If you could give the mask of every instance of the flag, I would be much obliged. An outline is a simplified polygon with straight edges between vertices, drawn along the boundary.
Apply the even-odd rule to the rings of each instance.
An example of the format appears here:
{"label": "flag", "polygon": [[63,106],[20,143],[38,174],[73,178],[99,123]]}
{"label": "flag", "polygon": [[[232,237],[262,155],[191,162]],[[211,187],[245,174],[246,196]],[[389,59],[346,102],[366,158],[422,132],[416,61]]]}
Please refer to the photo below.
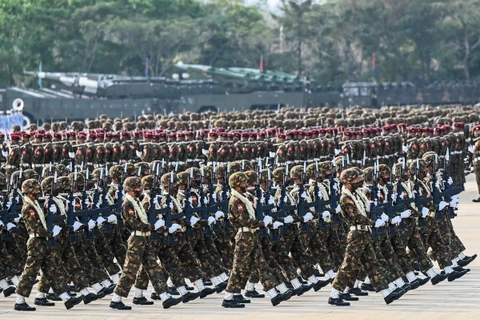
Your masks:
{"label": "flag", "polygon": [[146,58],[145,63],[145,77],[149,77],[149,60],[150,59]]}
{"label": "flag", "polygon": [[[42,88],[42,78],[40,77],[38,77],[38,84],[39,88]],[[39,64],[39,68],[38,72],[41,73],[42,71],[42,63],[41,60]]]}
{"label": "flag", "polygon": [[374,53],[372,56],[372,62],[371,60],[372,67],[371,65],[372,69],[372,73],[373,77],[376,77],[376,56]]}
{"label": "flag", "polygon": [[262,72],[264,71],[264,67],[263,54],[262,54],[260,58],[259,70]]}

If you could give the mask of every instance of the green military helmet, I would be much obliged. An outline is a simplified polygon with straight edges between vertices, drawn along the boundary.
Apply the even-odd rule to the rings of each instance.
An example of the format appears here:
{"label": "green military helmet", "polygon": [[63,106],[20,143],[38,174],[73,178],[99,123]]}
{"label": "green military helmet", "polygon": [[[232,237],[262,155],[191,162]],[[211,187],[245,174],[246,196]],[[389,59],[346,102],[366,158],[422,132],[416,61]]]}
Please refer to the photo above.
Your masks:
{"label": "green military helmet", "polygon": [[231,188],[239,187],[243,181],[247,182],[248,179],[244,172],[236,172],[229,176],[229,184],[230,188]]}
{"label": "green military helmet", "polygon": [[258,180],[258,176],[256,172],[251,170],[247,171],[243,173],[247,176],[247,184],[252,185],[257,184]]}
{"label": "green military helmet", "polygon": [[[263,169],[261,172],[260,177],[260,181],[263,182],[267,182],[269,174],[268,175],[269,169]],[[271,173],[270,176],[271,178]]]}
{"label": "green military helmet", "polygon": [[314,179],[316,175],[317,163],[312,163],[308,165],[306,169],[306,177],[310,179]]}
{"label": "green military helmet", "polygon": [[425,160],[421,159],[418,160],[415,160],[410,163],[408,167],[411,175],[415,174],[415,173],[417,169],[417,164],[419,172],[426,171],[428,166]]}
{"label": "green military helmet", "polygon": [[221,177],[225,177],[227,168],[225,164],[217,164],[215,168],[215,174],[217,178]]}
{"label": "green military helmet", "polygon": [[116,165],[111,167],[110,166],[109,173],[110,177],[115,178],[116,178],[120,179],[123,175],[124,174],[125,166],[123,165]]}
{"label": "green military helmet", "polygon": [[318,169],[321,174],[325,175],[327,172],[332,170],[332,163],[329,161],[318,162]]}
{"label": "green military helmet", "polygon": [[278,167],[272,171],[272,176],[275,182],[280,183],[278,182],[283,182],[286,171],[286,168],[284,167]]}
{"label": "green military helmet", "polygon": [[352,167],[342,171],[340,177],[340,181],[345,184],[350,184],[363,179],[363,172],[357,168],[356,167]]}
{"label": "green military helmet", "polygon": [[237,172],[241,172],[242,170],[242,166],[241,161],[235,161],[230,164],[230,173],[232,174]]}
{"label": "green military helmet", "polygon": [[123,184],[123,187],[126,192],[134,191],[135,190],[142,189],[142,183],[140,178],[138,177],[129,177],[127,178],[126,178]]}
{"label": "green military helmet", "polygon": [[366,181],[373,181],[373,174],[374,168],[372,167],[368,167],[364,169],[363,170],[363,171],[365,178]]}
{"label": "green military helmet", "polygon": [[33,194],[40,193],[42,189],[40,183],[35,179],[28,179],[24,181],[21,186],[22,193],[27,194]]}
{"label": "green military helmet", "polygon": [[201,178],[201,172],[199,168],[195,167],[191,167],[184,171],[193,179],[196,180],[200,180]]}
{"label": "green military helmet", "polygon": [[177,175],[178,184],[181,184],[188,185],[189,177],[189,173],[185,172],[179,172]]}
{"label": "green military helmet", "polygon": [[67,192],[71,191],[72,187],[72,183],[71,179],[67,176],[63,176],[58,178],[57,183],[58,187],[60,192]]}
{"label": "green military helmet", "polygon": [[295,165],[297,166],[292,167],[289,174],[290,178],[295,179],[301,179],[304,172],[304,166],[302,165]]}
{"label": "green military helmet", "polygon": [[96,181],[100,179],[101,176],[102,178],[105,172],[105,169],[101,168],[96,168],[96,170],[95,168],[91,174],[91,177]]}
{"label": "green military helmet", "polygon": [[128,162],[126,166],[127,166],[127,168],[126,175],[130,177],[132,177],[137,175],[137,170],[136,172],[135,167],[133,163]]}
{"label": "green military helmet", "polygon": [[[173,183],[175,183],[179,181],[179,180],[176,174],[168,173],[166,173],[162,175],[161,179],[161,183],[163,186],[167,186],[170,183],[172,183],[172,176],[173,178]],[[188,179],[187,182],[188,184]]]}
{"label": "green military helmet", "polygon": [[150,175],[151,173],[150,167],[149,163],[145,162],[139,162],[134,165],[136,172],[137,175],[143,176]]}
{"label": "green military helmet", "polygon": [[146,175],[141,178],[141,183],[144,189],[149,190],[153,188],[154,184],[154,179],[153,175]]}
{"label": "green military helmet", "polygon": [[[44,192],[50,194],[52,190],[54,181],[54,176],[47,176],[49,177],[44,178],[41,183],[41,187]],[[57,190],[53,190],[54,192]]]}
{"label": "green military helmet", "polygon": [[68,176],[72,181],[73,184],[76,175],[76,180],[75,182],[77,189],[81,190],[84,188],[85,184],[85,178],[83,174],[79,172],[75,173],[76,172],[73,172],[68,175]]}
{"label": "green military helmet", "polygon": [[27,179],[33,179],[31,178],[38,180],[39,176],[37,172],[33,169],[28,169],[23,172],[23,175],[26,180]]}
{"label": "green military helmet", "polygon": [[22,177],[20,177],[20,171],[18,170],[16,171],[14,171],[11,175],[11,179],[15,182],[16,182],[21,185],[21,183],[25,180],[26,180],[23,174],[23,170],[22,173]]}
{"label": "green military helmet", "polygon": [[384,164],[380,164],[378,169],[379,171],[380,177],[386,178],[388,179],[390,177],[391,171],[390,167],[388,165]]}
{"label": "green military helmet", "polygon": [[427,166],[429,166],[433,164],[436,160],[437,158],[437,154],[433,151],[428,151],[423,154],[422,159],[423,160],[425,161]]}
{"label": "green military helmet", "polygon": [[63,164],[56,164],[55,167],[56,172],[57,170],[57,174],[60,178],[60,176],[66,176],[68,175],[68,171],[67,167]]}

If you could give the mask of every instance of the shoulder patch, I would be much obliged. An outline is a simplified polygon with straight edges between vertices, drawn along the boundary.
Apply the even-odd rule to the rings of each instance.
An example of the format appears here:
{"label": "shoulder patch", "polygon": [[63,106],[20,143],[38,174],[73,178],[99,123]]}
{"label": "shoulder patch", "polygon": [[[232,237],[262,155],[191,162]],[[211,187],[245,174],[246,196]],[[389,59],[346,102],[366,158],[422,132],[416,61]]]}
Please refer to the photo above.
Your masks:
{"label": "shoulder patch", "polygon": [[130,208],[128,210],[128,214],[132,215],[136,214],[135,213],[134,209]]}
{"label": "shoulder patch", "polygon": [[34,209],[30,209],[29,212],[30,216],[34,217],[36,214],[36,213]]}
{"label": "shoulder patch", "polygon": [[244,205],[242,204],[237,204],[237,209],[240,210],[244,210]]}

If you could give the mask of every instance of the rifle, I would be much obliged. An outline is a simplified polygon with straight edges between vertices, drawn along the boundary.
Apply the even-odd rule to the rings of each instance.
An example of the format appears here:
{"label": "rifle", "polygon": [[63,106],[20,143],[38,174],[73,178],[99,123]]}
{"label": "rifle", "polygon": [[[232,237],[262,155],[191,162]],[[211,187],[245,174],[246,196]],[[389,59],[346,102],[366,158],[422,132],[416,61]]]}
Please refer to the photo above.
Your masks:
{"label": "rifle", "polygon": [[[388,204],[384,202],[383,203],[379,203],[378,175],[379,174],[378,165],[375,161],[374,163],[373,178],[372,183],[371,194],[370,219],[375,222],[378,218],[379,220],[381,216],[385,211]],[[372,233],[372,239],[376,240],[381,235],[385,233],[385,229],[381,227],[373,228]],[[388,195],[385,196],[388,197]]]}
{"label": "rifle", "polygon": [[[17,198],[19,195],[17,191],[17,185],[18,181],[13,181],[13,174],[10,178],[10,183],[7,187],[7,192],[5,196],[4,201],[2,205],[2,209],[0,211],[0,218],[4,226],[4,230],[2,231],[1,240],[6,241],[10,239],[10,232],[14,232],[15,230],[7,231],[7,224],[14,219],[18,217],[17,208]],[[11,203],[12,204],[8,205],[10,192],[12,194]],[[19,179],[21,178],[22,172],[22,168],[20,171]],[[13,187],[13,192],[11,191]]]}
{"label": "rifle", "polygon": [[190,196],[191,183],[191,179],[193,176],[193,170],[192,170],[189,177],[187,187],[185,190],[185,198],[186,196],[184,207],[184,211],[183,213],[187,222],[186,235],[191,237],[194,233],[191,224],[190,226],[190,222],[192,215],[192,211],[193,209],[191,204],[189,200]]}
{"label": "rifle", "polygon": [[[432,200],[432,196],[428,197],[421,198],[420,195],[419,175],[419,163],[417,159],[417,163],[415,171],[414,182],[415,180],[414,188],[414,192],[415,200],[414,200],[416,208],[420,211],[420,215],[423,207],[423,204],[430,202]],[[419,227],[421,228],[426,227],[426,223],[425,219],[420,216],[419,219]]]}
{"label": "rifle", "polygon": [[[463,184],[459,184],[453,185],[449,183],[450,177],[449,167],[450,165],[449,161],[450,159],[450,153],[447,147],[446,153],[444,159],[444,169],[443,174],[444,186],[444,190],[442,194],[445,199],[445,201],[450,202],[453,196],[457,195],[464,190]],[[448,215],[451,219],[455,218],[456,214],[454,208],[449,206],[448,209],[449,210]]]}
{"label": "rifle", "polygon": [[[49,213],[47,217],[47,227],[48,231],[53,232],[53,229],[55,225],[55,222],[65,221],[66,217],[60,214],[54,214],[50,212]],[[57,172],[55,171],[54,175],[54,179],[52,185],[50,194],[46,202],[47,204],[47,210],[49,210],[50,206],[53,205],[57,206],[56,205],[53,199],[54,197],[54,192],[56,192],[57,188]],[[51,237],[48,241],[48,245],[50,248],[54,248],[57,246],[55,238]]]}
{"label": "rifle", "polygon": [[435,155],[435,159],[433,167],[432,182],[432,199],[435,209],[435,219],[438,220],[442,219],[442,212],[438,210],[438,206],[441,200],[440,184],[437,178],[438,162],[438,158],[436,154]]}
{"label": "rifle", "polygon": [[339,190],[341,190],[341,182],[335,189],[336,183],[336,176],[337,172],[336,167],[336,163],[334,159],[332,161],[332,172],[329,179],[330,202],[330,207],[332,210],[333,222],[336,223],[340,223],[341,221],[340,215],[336,213],[336,209],[340,196],[338,193]]}
{"label": "rifle", "polygon": [[73,207],[74,199],[74,191],[77,185],[77,169],[75,168],[74,178],[73,180],[72,189],[69,194],[67,207],[68,209],[66,214],[67,216],[67,224],[70,228],[71,226],[70,235],[70,241],[73,243],[77,241],[77,238],[74,231],[73,230],[73,225],[76,219],[76,215],[74,211],[74,205]]}
{"label": "rifle", "polygon": [[[210,237],[213,235],[213,231],[208,224],[209,213],[214,213],[217,211],[215,206],[211,207],[207,206],[206,202],[206,198],[202,183],[200,183],[199,188],[199,194],[198,205],[197,207],[192,209],[192,212],[196,212],[200,214],[201,222],[207,223],[207,224],[204,228],[204,232],[206,237]],[[201,177],[203,183],[204,175],[204,168],[205,167],[201,166]]]}
{"label": "rifle", "polygon": [[[150,194],[149,209],[147,213],[149,222],[153,228],[158,219],[158,213],[156,207],[156,200],[158,192],[158,188],[156,187],[158,184],[158,163],[157,165],[156,163],[154,172],[152,189]],[[160,240],[158,233],[154,231],[151,236],[151,241],[156,241]],[[168,208],[170,208],[169,205]]]}
{"label": "rifle", "polygon": [[[215,213],[219,208],[219,201],[216,200],[216,196],[214,186],[214,177],[216,172],[215,171],[216,165],[215,167],[215,162],[213,162],[213,166],[212,173],[210,177],[210,182],[208,185],[208,194],[210,195],[208,205],[209,208],[213,208]],[[221,231],[221,224],[216,222],[215,222],[212,227],[213,231],[217,232]]]}
{"label": "rifle", "polygon": [[[305,192],[304,185],[306,169],[306,162],[304,162],[304,170],[301,176],[301,182],[299,186],[299,190],[298,192],[299,196],[298,203],[297,215],[303,219],[309,208],[315,205],[315,202],[307,202],[303,196]],[[301,224],[301,232],[308,232],[309,230],[308,226],[306,222],[302,221]]]}
{"label": "rifle", "polygon": [[[315,212],[319,213],[320,215],[324,210],[325,206],[329,204],[329,200],[321,199],[321,195],[319,185],[320,182],[318,182],[319,178],[318,161],[316,161],[314,185],[314,194]],[[327,228],[327,226],[323,218],[321,218],[320,220],[319,218],[318,228],[321,229]]]}

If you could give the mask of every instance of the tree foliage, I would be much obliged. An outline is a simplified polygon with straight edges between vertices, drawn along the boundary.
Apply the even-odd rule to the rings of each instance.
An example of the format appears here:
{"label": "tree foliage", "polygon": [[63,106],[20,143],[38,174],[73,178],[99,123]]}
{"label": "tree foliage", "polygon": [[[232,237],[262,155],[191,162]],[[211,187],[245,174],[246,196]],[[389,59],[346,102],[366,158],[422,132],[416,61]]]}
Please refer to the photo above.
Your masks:
{"label": "tree foliage", "polygon": [[[266,68],[313,76],[319,83],[339,85],[346,81],[419,81],[428,82],[441,79],[478,80],[480,76],[480,0],[280,0],[280,12],[271,13],[259,6],[248,6],[241,0],[1,0],[0,5],[0,84],[28,85],[30,78],[23,76],[23,70],[36,70],[41,61],[45,71],[108,73],[143,75],[147,58],[150,76],[167,76],[176,71],[172,66],[178,61],[216,66],[258,67],[261,55]],[[372,70],[372,60],[375,60],[375,74]]]}

